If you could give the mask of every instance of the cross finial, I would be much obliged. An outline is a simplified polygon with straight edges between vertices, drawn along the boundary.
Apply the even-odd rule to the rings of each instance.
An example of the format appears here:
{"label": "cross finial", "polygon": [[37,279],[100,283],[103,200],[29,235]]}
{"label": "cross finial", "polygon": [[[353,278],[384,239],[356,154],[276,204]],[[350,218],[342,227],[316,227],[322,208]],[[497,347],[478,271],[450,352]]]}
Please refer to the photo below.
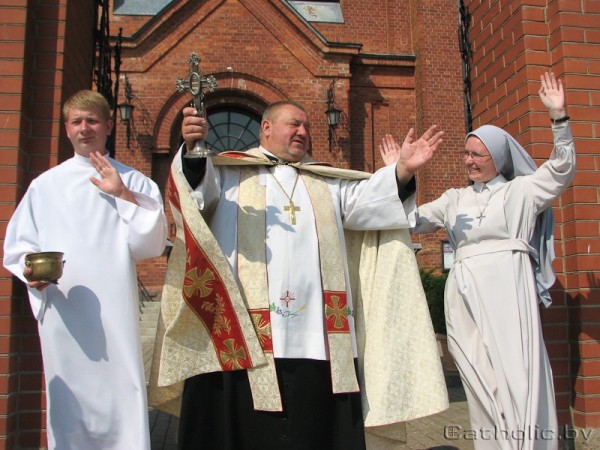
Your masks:
{"label": "cross finial", "polygon": [[[198,116],[205,117],[205,112],[203,100],[205,90],[212,92],[216,89],[218,82],[213,76],[203,77],[199,67],[200,57],[193,51],[191,55],[188,59],[190,66],[190,71],[187,79],[180,77],[176,80],[176,87],[178,91],[182,93],[188,91],[192,96],[193,102],[193,106],[196,110]],[[206,157],[211,156],[215,153],[207,148],[203,140],[200,140],[195,143],[193,150],[187,152],[184,156],[189,157]]]}
{"label": "cross finial", "polygon": [[187,79],[180,76],[176,81],[177,90],[182,93],[187,91],[192,95],[194,106],[202,116],[204,113],[203,101],[204,95],[204,91],[206,88],[209,92],[213,92],[217,88],[218,83],[214,76],[203,77],[199,65],[201,58],[194,51],[188,59],[191,68]]}

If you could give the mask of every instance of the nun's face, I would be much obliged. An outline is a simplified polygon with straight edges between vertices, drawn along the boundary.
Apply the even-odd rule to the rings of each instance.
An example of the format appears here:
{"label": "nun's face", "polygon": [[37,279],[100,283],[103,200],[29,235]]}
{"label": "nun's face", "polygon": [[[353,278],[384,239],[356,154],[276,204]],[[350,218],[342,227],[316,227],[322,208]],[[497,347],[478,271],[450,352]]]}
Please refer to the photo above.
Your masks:
{"label": "nun's face", "polygon": [[469,179],[475,182],[485,183],[495,178],[497,174],[493,159],[488,150],[481,140],[474,136],[470,136],[467,140],[465,145],[464,160]]}

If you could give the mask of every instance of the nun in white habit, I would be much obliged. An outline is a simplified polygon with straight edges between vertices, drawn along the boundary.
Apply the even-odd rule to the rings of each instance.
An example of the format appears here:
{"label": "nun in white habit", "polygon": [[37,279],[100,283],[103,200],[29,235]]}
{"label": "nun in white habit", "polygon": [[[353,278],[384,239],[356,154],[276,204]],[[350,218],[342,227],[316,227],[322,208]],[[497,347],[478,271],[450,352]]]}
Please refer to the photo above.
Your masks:
{"label": "nun in white habit", "polygon": [[[542,334],[538,305],[550,306],[551,300],[548,290],[555,280],[552,264],[554,256],[552,202],[570,185],[575,173],[574,145],[564,108],[564,93],[561,82],[556,80],[553,74],[547,73],[541,76],[540,98],[550,113],[554,138],[554,149],[549,160],[537,169],[532,159],[513,137],[498,127],[485,125],[467,135],[464,154],[465,167],[473,184],[465,188],[448,190],[436,200],[419,207],[416,233],[431,232],[444,227],[455,252],[455,262],[449,274],[445,290],[445,311],[449,349],[455,360],[467,395],[472,428],[468,433],[476,449],[557,449],[558,431],[552,373]],[[382,146],[385,153],[397,144],[387,135]]]}

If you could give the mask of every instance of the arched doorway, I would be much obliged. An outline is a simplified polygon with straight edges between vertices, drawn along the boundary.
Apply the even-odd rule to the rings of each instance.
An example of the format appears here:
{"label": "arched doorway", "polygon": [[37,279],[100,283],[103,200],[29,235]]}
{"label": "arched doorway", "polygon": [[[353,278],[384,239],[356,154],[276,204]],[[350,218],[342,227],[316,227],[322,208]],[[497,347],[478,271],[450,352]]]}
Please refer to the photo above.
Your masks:
{"label": "arched doorway", "polygon": [[209,123],[209,132],[206,141],[207,147],[218,152],[230,150],[242,151],[259,146],[260,134],[260,127],[261,117],[257,114],[247,109],[236,106],[211,108],[207,113],[207,119]]}

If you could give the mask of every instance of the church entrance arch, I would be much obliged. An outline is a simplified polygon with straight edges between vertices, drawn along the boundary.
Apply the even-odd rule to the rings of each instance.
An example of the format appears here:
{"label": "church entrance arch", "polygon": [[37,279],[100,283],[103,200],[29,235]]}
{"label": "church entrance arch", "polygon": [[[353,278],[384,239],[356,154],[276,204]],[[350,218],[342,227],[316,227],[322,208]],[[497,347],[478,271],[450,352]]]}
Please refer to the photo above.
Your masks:
{"label": "church entrance arch", "polygon": [[209,125],[209,131],[206,141],[206,146],[214,151],[219,152],[230,150],[242,151],[259,146],[261,117],[255,112],[236,105],[210,108],[207,112],[207,118]]}

